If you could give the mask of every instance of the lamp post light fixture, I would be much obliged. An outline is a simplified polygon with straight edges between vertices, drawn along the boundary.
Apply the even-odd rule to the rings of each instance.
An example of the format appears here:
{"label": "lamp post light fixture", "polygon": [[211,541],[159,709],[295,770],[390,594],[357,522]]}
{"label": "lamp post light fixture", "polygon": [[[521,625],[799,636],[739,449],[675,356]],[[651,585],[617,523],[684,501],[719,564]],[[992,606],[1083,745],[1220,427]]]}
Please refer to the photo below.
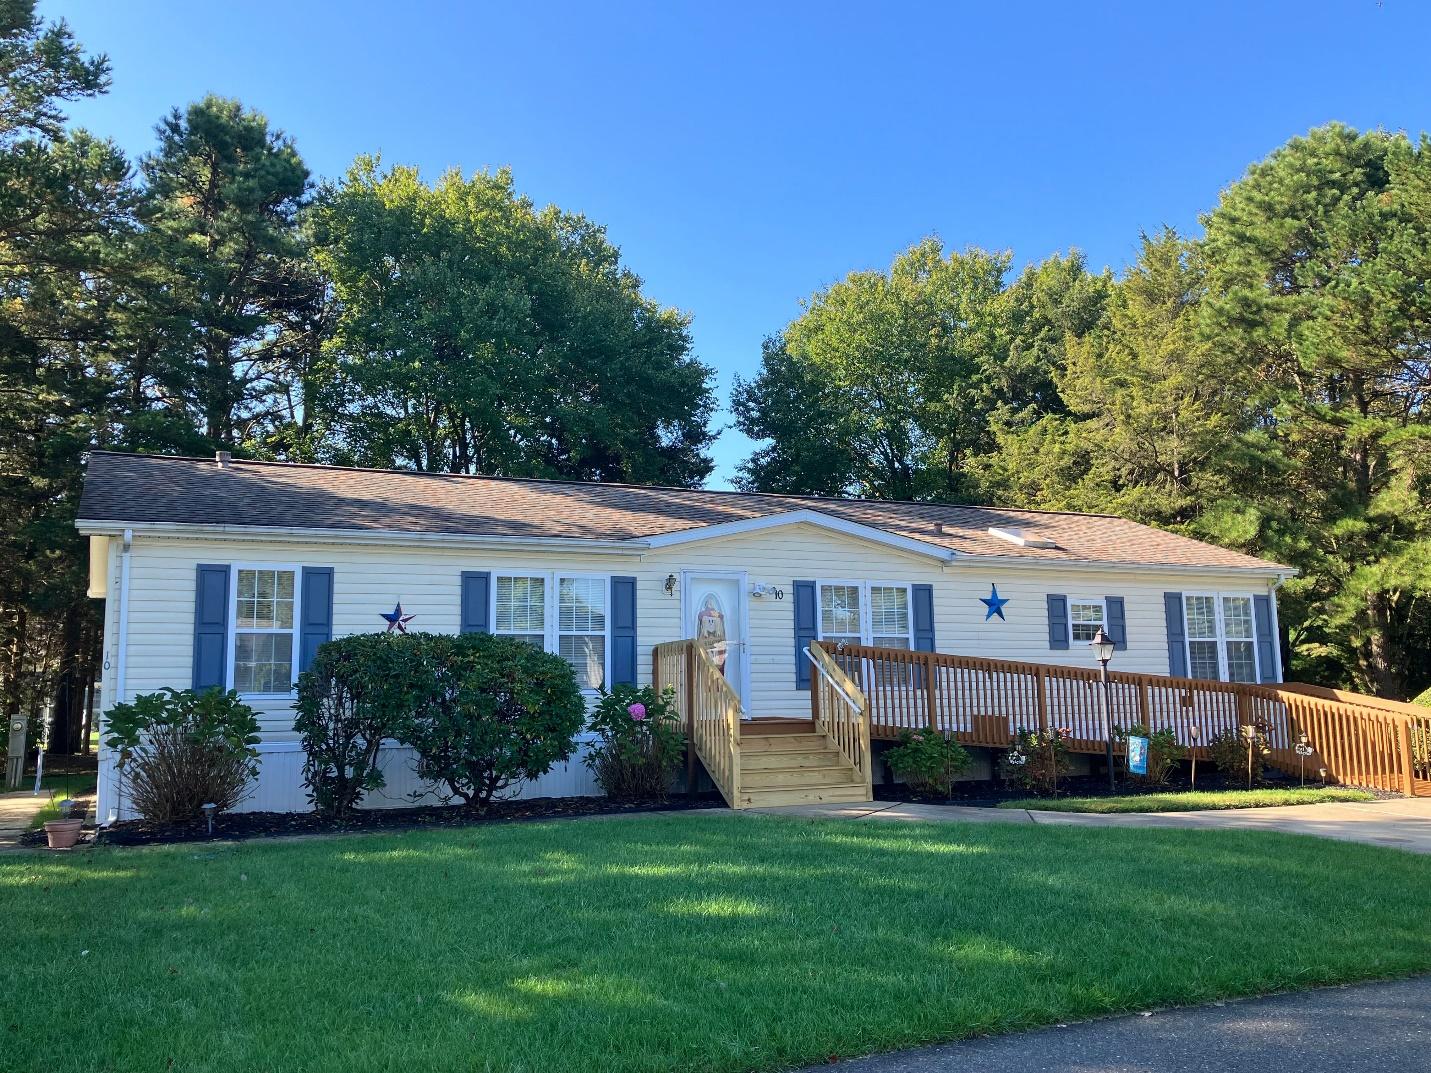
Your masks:
{"label": "lamp post light fixture", "polygon": [[1108,665],[1116,648],[1115,642],[1106,633],[1100,624],[1089,645],[1099,663],[1103,713],[1105,725],[1107,768],[1110,794],[1116,791],[1112,714],[1111,687],[1108,675]]}

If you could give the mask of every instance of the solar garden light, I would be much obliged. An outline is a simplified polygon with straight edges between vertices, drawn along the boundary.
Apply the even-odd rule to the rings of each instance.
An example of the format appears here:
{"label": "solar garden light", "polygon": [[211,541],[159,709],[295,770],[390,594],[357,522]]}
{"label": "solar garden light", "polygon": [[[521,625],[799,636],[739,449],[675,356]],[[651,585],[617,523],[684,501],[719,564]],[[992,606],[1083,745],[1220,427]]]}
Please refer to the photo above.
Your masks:
{"label": "solar garden light", "polygon": [[218,806],[214,803],[204,803],[201,808],[205,815],[207,822],[208,833],[212,836],[215,816]]}
{"label": "solar garden light", "polygon": [[1190,789],[1195,791],[1197,751],[1200,734],[1200,728],[1195,725],[1188,727],[1188,734],[1191,744],[1190,748],[1191,764],[1191,776]]}
{"label": "solar garden light", "polygon": [[1106,755],[1110,793],[1116,792],[1114,760],[1114,751],[1111,694],[1111,687],[1108,675],[1108,665],[1115,650],[1115,643],[1106,633],[1101,624],[1089,644],[1100,666],[1100,678],[1102,689],[1102,704],[1106,733]]}

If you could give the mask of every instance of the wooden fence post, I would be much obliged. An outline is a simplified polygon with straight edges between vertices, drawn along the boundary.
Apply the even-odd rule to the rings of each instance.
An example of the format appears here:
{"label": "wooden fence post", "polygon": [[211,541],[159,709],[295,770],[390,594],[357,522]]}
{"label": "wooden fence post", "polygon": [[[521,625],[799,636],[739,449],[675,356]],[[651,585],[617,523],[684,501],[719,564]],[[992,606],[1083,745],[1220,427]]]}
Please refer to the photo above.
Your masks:
{"label": "wooden fence post", "polygon": [[1036,674],[1037,690],[1038,727],[1041,736],[1046,734],[1049,728],[1048,720],[1046,675],[1041,671]]}
{"label": "wooden fence post", "polygon": [[928,724],[931,732],[936,734],[939,730],[938,719],[938,699],[937,678],[938,670],[935,664],[931,653],[923,653],[922,657],[925,685]]}
{"label": "wooden fence post", "polygon": [[1412,719],[1408,718],[1398,726],[1398,733],[1400,740],[1400,755],[1402,770],[1402,783],[1404,796],[1415,797],[1415,779],[1412,743],[1412,736],[1414,725]]}
{"label": "wooden fence post", "polygon": [[694,643],[690,643],[683,652],[685,705],[687,716],[687,743],[686,756],[687,778],[687,794],[693,796],[696,792],[696,762],[695,741],[696,715],[695,711],[696,693],[695,673],[696,667]]}

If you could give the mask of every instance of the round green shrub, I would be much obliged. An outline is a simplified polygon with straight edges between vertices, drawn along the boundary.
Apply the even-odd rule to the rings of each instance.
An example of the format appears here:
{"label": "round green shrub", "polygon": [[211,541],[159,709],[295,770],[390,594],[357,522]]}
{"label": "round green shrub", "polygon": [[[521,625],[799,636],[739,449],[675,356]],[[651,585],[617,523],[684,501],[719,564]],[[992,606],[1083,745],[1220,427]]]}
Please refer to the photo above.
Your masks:
{"label": "round green shrub", "polygon": [[413,714],[432,694],[432,677],[424,649],[425,634],[382,634],[356,634],[327,642],[319,648],[309,669],[299,676],[294,729],[299,733],[305,754],[304,777],[308,797],[318,811],[341,817],[357,806],[366,794],[380,789],[386,784],[377,759],[384,740],[405,740]]}
{"label": "round green shrub", "polygon": [[426,696],[415,706],[403,737],[416,751],[418,777],[445,787],[452,798],[479,811],[510,788],[539,777],[575,753],[574,737],[585,721],[585,704],[571,667],[564,659],[516,638],[476,633],[454,636],[427,634],[408,634],[421,649],[423,665],[427,668]]}

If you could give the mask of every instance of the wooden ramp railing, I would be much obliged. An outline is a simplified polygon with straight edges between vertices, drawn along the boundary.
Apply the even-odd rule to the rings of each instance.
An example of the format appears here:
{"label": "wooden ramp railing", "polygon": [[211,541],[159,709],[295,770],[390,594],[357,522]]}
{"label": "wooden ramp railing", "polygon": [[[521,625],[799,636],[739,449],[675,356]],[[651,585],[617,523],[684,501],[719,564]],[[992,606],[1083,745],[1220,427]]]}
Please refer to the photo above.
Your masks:
{"label": "wooden ramp railing", "polygon": [[[1308,773],[1324,767],[1336,783],[1431,797],[1431,711],[1350,693],[1292,685],[1253,685],[1110,671],[1112,722],[1125,728],[1140,723],[1153,730],[1172,729],[1180,743],[1206,757],[1206,743],[1220,733],[1255,723],[1267,729],[1273,767],[1296,774],[1302,760]],[[952,733],[961,743],[1006,748],[1018,729],[1067,728],[1073,751],[1102,753],[1106,742],[1098,671],[1091,669],[845,644],[829,655],[866,696],[873,738],[896,738],[901,730],[929,727]],[[1302,759],[1294,750],[1303,734],[1314,754]]]}
{"label": "wooden ramp railing", "polygon": [[[691,639],[658,644],[653,650],[653,686],[659,690],[671,688],[694,756],[699,758],[727,803],[735,807],[740,790],[740,698],[702,644]],[[688,769],[688,784],[693,784],[694,772],[692,764]]]}
{"label": "wooden ramp railing", "polygon": [[811,712],[816,730],[824,734],[863,780],[867,798],[872,798],[872,758],[869,702],[856,684],[833,660],[820,643],[811,643],[807,650],[812,666]]}

